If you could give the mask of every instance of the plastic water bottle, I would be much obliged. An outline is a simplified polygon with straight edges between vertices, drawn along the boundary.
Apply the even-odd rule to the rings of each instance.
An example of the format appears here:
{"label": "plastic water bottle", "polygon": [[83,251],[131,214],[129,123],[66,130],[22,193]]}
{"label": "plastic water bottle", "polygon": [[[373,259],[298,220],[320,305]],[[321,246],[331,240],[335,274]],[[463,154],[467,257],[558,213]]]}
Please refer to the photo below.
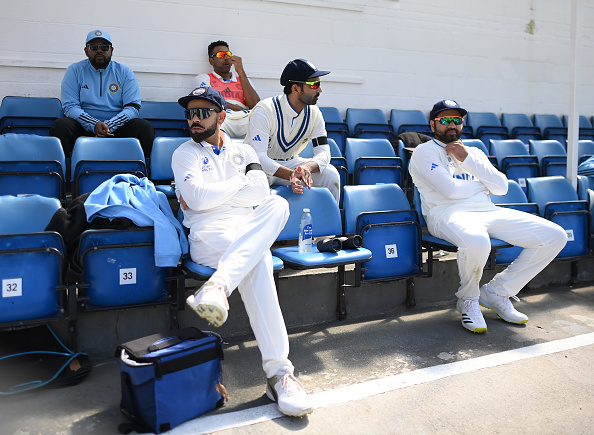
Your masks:
{"label": "plastic water bottle", "polygon": [[299,245],[299,252],[311,252],[312,249],[313,235],[312,217],[310,213],[310,209],[306,208],[303,211],[300,222]]}

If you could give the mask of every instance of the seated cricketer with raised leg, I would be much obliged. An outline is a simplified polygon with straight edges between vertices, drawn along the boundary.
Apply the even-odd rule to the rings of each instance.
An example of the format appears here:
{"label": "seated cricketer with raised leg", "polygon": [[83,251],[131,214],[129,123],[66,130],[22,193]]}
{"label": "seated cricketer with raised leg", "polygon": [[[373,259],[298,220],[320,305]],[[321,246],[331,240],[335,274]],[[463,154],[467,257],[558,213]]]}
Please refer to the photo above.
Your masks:
{"label": "seated cricketer with raised leg", "polygon": [[217,269],[210,279],[193,295],[188,297],[187,303],[198,315],[217,327],[226,321],[229,308],[227,299],[236,287],[240,293],[262,356],[263,368],[268,379],[266,392],[270,399],[276,401],[281,412],[291,416],[300,416],[313,412],[313,406],[302,385],[294,375],[294,368],[289,358],[289,341],[275,286],[270,248],[288,219],[289,207],[285,199],[270,194],[267,178],[260,165],[255,151],[247,144],[235,143],[220,128],[226,116],[226,102],[218,91],[210,87],[199,87],[187,96],[180,98],[178,103],[185,108],[192,139],[181,145],[173,154],[172,165],[177,192],[184,214],[184,225],[189,228],[190,255],[193,261]]}

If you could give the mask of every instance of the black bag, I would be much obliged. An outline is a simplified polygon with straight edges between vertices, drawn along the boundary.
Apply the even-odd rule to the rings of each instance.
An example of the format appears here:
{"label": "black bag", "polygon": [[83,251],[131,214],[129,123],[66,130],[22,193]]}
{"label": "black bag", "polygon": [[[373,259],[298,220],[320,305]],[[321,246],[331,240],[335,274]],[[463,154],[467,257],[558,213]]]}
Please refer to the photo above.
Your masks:
{"label": "black bag", "polygon": [[160,433],[223,405],[224,399],[217,388],[222,379],[221,362],[223,355],[221,337],[211,332],[203,332],[196,328],[190,327],[152,335],[123,344],[118,347],[117,352],[121,359],[121,380],[122,392],[121,411],[135,424],[134,428]]}

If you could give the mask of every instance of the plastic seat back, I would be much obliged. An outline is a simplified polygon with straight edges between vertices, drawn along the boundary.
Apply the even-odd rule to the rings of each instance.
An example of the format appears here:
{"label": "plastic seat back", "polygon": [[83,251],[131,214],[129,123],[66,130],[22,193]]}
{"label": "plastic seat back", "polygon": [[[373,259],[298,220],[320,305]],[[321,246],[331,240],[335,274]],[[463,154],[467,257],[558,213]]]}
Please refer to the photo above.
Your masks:
{"label": "plastic seat back", "polygon": [[586,160],[590,157],[594,155],[594,140],[579,140],[578,145],[578,164],[579,164]]}
{"label": "plastic seat back", "polygon": [[541,133],[543,139],[549,139],[558,140],[563,143],[567,138],[567,128],[563,124],[561,120],[557,115],[547,114],[534,114],[534,125],[540,129]]}
{"label": "plastic seat back", "polygon": [[528,179],[528,201],[538,203],[541,216],[556,223],[564,228],[568,237],[568,241],[566,245],[556,258],[573,258],[590,254],[590,230],[591,218],[587,201],[580,201],[577,192],[566,178],[559,176],[550,177],[540,177]]}
{"label": "plastic seat back", "polygon": [[529,145],[530,154],[537,156],[540,165],[541,175],[546,176],[557,175],[566,176],[566,167],[567,159],[565,147],[561,143],[556,140],[530,140]]}
{"label": "plastic seat back", "polygon": [[411,131],[426,134],[432,136],[433,134],[426,116],[421,110],[408,110],[392,109],[390,113],[390,123],[394,129],[395,134],[398,135],[404,132]]}
{"label": "plastic seat back", "polygon": [[138,116],[145,119],[150,122],[154,129],[156,137],[183,137],[188,138],[190,135],[187,122],[183,108],[176,102],[164,102],[142,101]]}
{"label": "plastic seat back", "polygon": [[114,175],[122,173],[130,173],[142,177],[147,176],[144,154],[137,138],[109,138],[79,137],[75,143],[71,160],[71,180],[73,184],[73,194],[76,196],[93,190],[104,181],[109,179]]}
{"label": "plastic seat back", "polygon": [[166,279],[169,269],[155,266],[154,241],[154,232],[153,228],[129,230],[86,230],[81,237],[78,251],[80,260],[84,271],[84,281],[90,286],[83,291],[88,300],[87,304],[88,308],[130,306],[153,302],[161,302],[166,300],[168,285]]}
{"label": "plastic seat back", "polygon": [[62,283],[62,273],[64,249],[62,238],[56,233],[44,231],[48,224],[60,207],[58,199],[32,195],[22,197],[0,196],[0,280],[2,284],[2,296],[0,300],[0,326],[11,325],[19,327],[64,317],[65,299],[57,289]]}
{"label": "plastic seat back", "polygon": [[313,237],[319,237],[334,235],[338,235],[342,233],[340,212],[338,205],[328,189],[319,187],[313,187],[310,189],[304,189],[304,193],[300,195],[293,193],[290,186],[279,186],[271,190],[271,194],[280,195],[288,201],[290,209],[290,216],[285,226],[277,238],[278,241],[298,239],[299,236],[301,215],[304,208],[309,208],[313,219]]}
{"label": "plastic seat back", "polygon": [[63,117],[61,102],[58,98],[5,96],[0,105],[0,134],[9,133],[32,134],[47,136],[51,126],[56,119]]}
{"label": "plastic seat back", "polygon": [[500,140],[507,139],[509,135],[507,128],[501,125],[500,121],[496,114],[491,112],[468,112],[467,117],[467,124],[471,127],[475,137],[482,140],[488,147],[490,140]]}
{"label": "plastic seat back", "polygon": [[366,109],[348,108],[346,114],[346,121],[351,136],[363,138],[384,138],[390,141],[394,140],[395,136],[393,127],[389,124],[382,110],[378,109]]}
{"label": "plastic seat back", "polygon": [[64,199],[64,184],[66,163],[64,153],[59,138],[25,134],[7,134],[0,136],[0,195],[37,194],[50,197]]}
{"label": "plastic seat back", "polygon": [[388,140],[379,138],[373,139],[348,138],[345,150],[345,157],[347,164],[347,168],[354,184],[396,183],[402,185],[403,176],[402,161],[395,153],[394,148]]}
{"label": "plastic seat back", "polygon": [[502,113],[502,123],[508,130],[510,138],[516,138],[521,140],[527,144],[529,140],[533,139],[537,140],[541,139],[540,129],[534,126],[530,118],[527,114],[514,114]]}
{"label": "plastic seat back", "polygon": [[421,230],[416,212],[410,208],[410,204],[400,187],[394,184],[367,186],[346,186],[344,195],[345,225],[345,234],[357,234],[361,236],[363,241],[363,247],[373,251],[373,257],[368,261],[364,263],[364,280],[380,280],[393,279],[399,277],[418,275],[422,273],[421,244]]}

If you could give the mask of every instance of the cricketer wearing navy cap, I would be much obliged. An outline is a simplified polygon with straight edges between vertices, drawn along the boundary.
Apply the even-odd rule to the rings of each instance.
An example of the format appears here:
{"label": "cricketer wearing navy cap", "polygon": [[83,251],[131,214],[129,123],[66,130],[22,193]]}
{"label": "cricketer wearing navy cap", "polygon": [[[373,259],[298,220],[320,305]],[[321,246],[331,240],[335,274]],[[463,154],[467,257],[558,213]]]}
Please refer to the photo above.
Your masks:
{"label": "cricketer wearing navy cap", "polygon": [[[330,71],[320,70],[310,62],[304,59],[296,59],[286,64],[279,81],[283,87],[283,94],[260,101],[251,112],[248,133],[245,139],[256,151],[262,166],[268,176],[269,184],[278,184],[290,186],[295,194],[302,194],[304,187],[318,186],[327,188],[338,203],[340,199],[340,177],[336,169],[330,164],[330,152],[325,125],[321,112],[316,105],[322,91],[320,77],[327,75]],[[310,139],[313,145],[314,153],[313,158],[303,158],[298,155],[307,145]]]}
{"label": "cricketer wearing navy cap", "polygon": [[173,153],[171,162],[177,195],[183,212],[183,225],[190,230],[188,237],[191,260],[217,270],[202,287],[187,299],[187,305],[201,317],[216,327],[221,326],[228,317],[229,304],[227,298],[238,288],[262,357],[262,366],[267,378],[267,396],[277,402],[280,412],[293,416],[301,416],[312,412],[314,407],[303,386],[294,375],[293,365],[289,359],[289,342],[275,286],[270,248],[289,218],[289,207],[287,201],[278,195],[271,195],[266,175],[263,171],[254,149],[246,143],[231,140],[230,136],[220,129],[226,115],[224,97],[212,87],[200,87],[178,101],[185,109],[193,139],[182,143]]}
{"label": "cricketer wearing navy cap", "polygon": [[[556,224],[539,217],[521,211],[500,207],[492,202],[491,195],[504,195],[508,188],[508,181],[505,175],[492,165],[485,153],[476,147],[465,146],[460,137],[466,111],[454,100],[442,100],[435,104],[430,113],[430,124],[436,138],[416,146],[409,162],[409,171],[420,196],[423,214],[430,234],[446,240],[457,247],[457,261],[460,283],[457,293],[457,309],[461,315],[461,323],[464,328],[475,333],[484,333],[488,329],[480,307],[490,308],[501,318],[509,323],[522,324],[528,322],[528,317],[514,308],[510,300],[559,253],[567,241],[564,230]],[[481,285],[482,272],[491,251],[491,238],[496,238],[523,248],[521,254],[504,270],[500,272],[485,284]]]}
{"label": "cricketer wearing navy cap", "polygon": [[465,116],[468,112],[460,106],[456,101],[452,100],[441,100],[434,105],[430,113],[430,119],[432,120],[436,118],[438,114],[446,110],[455,109],[459,111],[461,116]]}
{"label": "cricketer wearing navy cap", "polygon": [[310,62],[304,59],[295,59],[287,64],[282,73],[280,79],[281,86],[289,86],[293,83],[305,83],[311,79],[330,74],[330,71],[319,70],[317,67]]}
{"label": "cricketer wearing navy cap", "polygon": [[[179,104],[186,109],[185,113],[192,138],[197,144],[205,140],[216,146],[222,146],[223,140],[222,136],[217,133],[226,116],[226,101],[219,91],[211,87],[204,86],[195,89],[188,95],[177,100]],[[214,111],[215,116],[212,116]]]}

